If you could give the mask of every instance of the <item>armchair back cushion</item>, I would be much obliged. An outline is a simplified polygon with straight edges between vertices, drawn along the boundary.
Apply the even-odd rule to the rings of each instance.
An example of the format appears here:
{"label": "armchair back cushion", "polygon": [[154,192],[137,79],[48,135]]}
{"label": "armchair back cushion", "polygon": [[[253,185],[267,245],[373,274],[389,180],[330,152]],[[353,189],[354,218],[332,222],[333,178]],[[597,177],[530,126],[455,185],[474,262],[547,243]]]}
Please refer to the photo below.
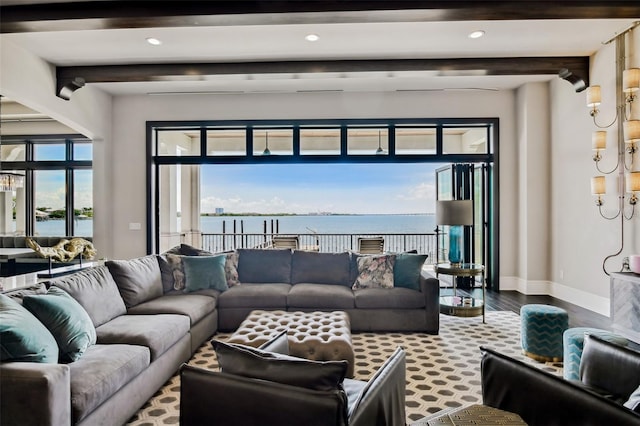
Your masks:
{"label": "armchair back cushion", "polygon": [[180,426],[199,426],[208,424],[220,426],[262,426],[266,425],[347,426],[346,397],[343,390],[322,391],[312,390],[269,381],[215,372],[184,364],[181,369]]}
{"label": "armchair back cushion", "polygon": [[340,389],[340,385],[344,379],[348,366],[347,361],[314,361],[266,351],[242,345],[225,343],[213,339],[212,344],[216,352],[221,371],[228,374],[276,382],[293,386],[322,391],[329,391]]}
{"label": "armchair back cushion", "polygon": [[613,399],[624,402],[628,400],[630,396],[640,385],[640,352],[605,341],[592,335],[586,335],[580,365],[580,377],[582,382],[589,387],[602,390],[611,395]]}
{"label": "armchair back cushion", "polygon": [[481,379],[483,402],[486,405],[518,414],[529,426],[598,426],[605,425],[630,426],[639,424],[640,416],[614,402],[571,382],[482,346]]}

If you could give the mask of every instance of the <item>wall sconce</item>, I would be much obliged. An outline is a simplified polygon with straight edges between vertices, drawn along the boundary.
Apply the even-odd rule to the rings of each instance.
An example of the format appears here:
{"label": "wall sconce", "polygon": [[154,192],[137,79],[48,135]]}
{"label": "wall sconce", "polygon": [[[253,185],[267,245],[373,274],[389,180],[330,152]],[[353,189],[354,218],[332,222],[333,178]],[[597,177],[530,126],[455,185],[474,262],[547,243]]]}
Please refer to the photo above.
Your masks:
{"label": "wall sconce", "polygon": [[[600,86],[595,85],[587,88],[586,93],[586,104],[595,126],[601,129],[606,129],[616,125],[617,144],[616,162],[611,170],[603,170],[600,163],[603,159],[607,146],[607,130],[597,130],[592,135],[593,160],[597,170],[604,175],[592,177],[591,182],[591,193],[597,197],[595,202],[602,217],[608,220],[619,218],[622,222],[633,218],[638,200],[636,192],[640,192],[640,171],[634,171],[634,157],[637,151],[637,144],[640,140],[640,120],[632,118],[632,112],[633,104],[636,99],[636,93],[640,88],[640,68],[625,69],[626,50],[625,41],[626,33],[633,30],[640,22],[637,22],[605,43],[608,44],[615,40],[616,52],[616,105],[615,116],[610,124],[601,124],[596,120],[600,112],[602,90]],[[617,211],[612,215],[608,216],[603,211],[604,201],[603,197],[606,193],[606,176],[611,174],[618,170],[617,182],[616,186],[618,199]],[[607,260],[622,253],[624,246],[624,224],[621,222],[621,246],[618,252],[606,257],[603,262],[603,271],[608,275],[605,265]]]}

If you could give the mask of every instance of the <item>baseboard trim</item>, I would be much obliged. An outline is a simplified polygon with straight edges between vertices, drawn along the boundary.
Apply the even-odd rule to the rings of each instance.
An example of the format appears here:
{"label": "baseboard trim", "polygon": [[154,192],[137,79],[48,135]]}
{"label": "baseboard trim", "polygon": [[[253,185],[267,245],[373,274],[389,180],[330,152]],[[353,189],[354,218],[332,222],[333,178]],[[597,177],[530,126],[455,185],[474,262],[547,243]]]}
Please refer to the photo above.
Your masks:
{"label": "baseboard trim", "polygon": [[548,281],[527,280],[517,277],[500,277],[500,290],[517,291],[526,295],[548,295],[556,298],[579,306],[605,316],[610,317],[610,298],[599,296],[568,286]]}

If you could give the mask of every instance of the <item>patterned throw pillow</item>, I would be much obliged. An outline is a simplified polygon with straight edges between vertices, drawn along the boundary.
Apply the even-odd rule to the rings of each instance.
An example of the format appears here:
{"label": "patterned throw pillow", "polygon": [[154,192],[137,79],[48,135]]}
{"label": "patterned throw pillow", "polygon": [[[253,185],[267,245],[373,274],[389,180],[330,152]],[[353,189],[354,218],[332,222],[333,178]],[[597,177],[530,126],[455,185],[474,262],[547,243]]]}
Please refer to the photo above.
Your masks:
{"label": "patterned throw pillow", "polygon": [[237,251],[232,251],[234,252],[225,253],[226,257],[224,268],[227,283],[228,287],[232,287],[240,284],[238,272],[238,263],[239,255]]}
{"label": "patterned throw pillow", "polygon": [[185,278],[184,269],[182,261],[182,255],[168,254],[163,254],[158,257],[163,283],[164,291],[176,290],[181,291],[185,289]]}
{"label": "patterned throw pillow", "polygon": [[362,256],[357,259],[358,271],[358,275],[352,289],[371,288],[393,288],[394,284],[394,273],[393,273],[396,255],[372,255],[370,256]]}

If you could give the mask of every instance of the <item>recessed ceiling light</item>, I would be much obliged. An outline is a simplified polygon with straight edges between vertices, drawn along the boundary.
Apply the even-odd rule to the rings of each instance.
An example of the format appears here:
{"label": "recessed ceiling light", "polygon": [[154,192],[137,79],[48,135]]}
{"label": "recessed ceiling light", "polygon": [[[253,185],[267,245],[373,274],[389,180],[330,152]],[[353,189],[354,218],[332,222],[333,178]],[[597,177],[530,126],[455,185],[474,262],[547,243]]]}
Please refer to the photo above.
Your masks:
{"label": "recessed ceiling light", "polygon": [[469,38],[476,39],[481,37],[484,36],[485,32],[486,31],[481,30],[478,30],[474,31],[468,35]]}
{"label": "recessed ceiling light", "polygon": [[305,40],[309,41],[310,42],[314,42],[319,40],[319,36],[316,34],[309,34],[305,36]]}
{"label": "recessed ceiling light", "polygon": [[156,46],[161,45],[162,43],[162,41],[156,38],[152,37],[149,37],[145,40],[150,44]]}

